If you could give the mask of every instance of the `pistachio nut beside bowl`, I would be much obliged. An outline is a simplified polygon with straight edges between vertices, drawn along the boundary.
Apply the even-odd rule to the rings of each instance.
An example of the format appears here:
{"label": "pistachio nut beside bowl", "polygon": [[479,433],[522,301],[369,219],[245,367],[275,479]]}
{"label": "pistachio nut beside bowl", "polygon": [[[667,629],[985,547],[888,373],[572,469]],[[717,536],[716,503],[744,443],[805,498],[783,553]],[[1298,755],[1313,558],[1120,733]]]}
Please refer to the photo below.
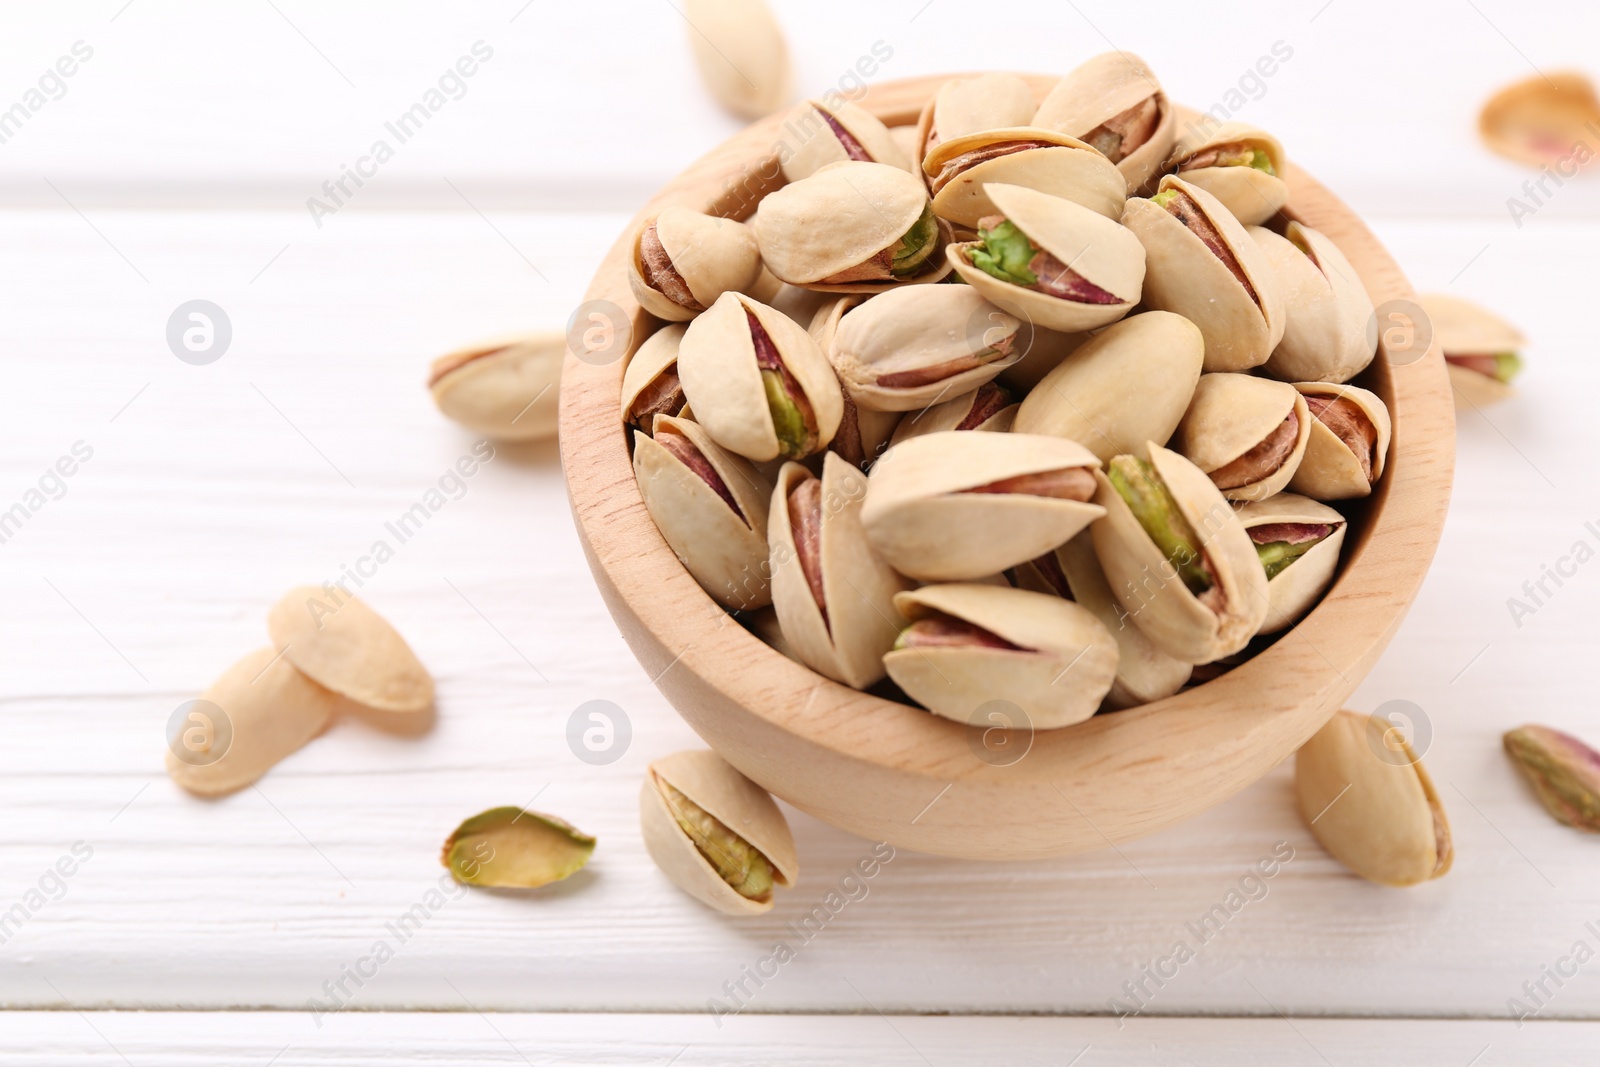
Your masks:
{"label": "pistachio nut beside bowl", "polygon": [[555,331],[516,336],[473,345],[442,356],[431,365],[428,385],[439,411],[468,429],[493,440],[520,441],[548,438],[556,434],[559,383],[566,350],[566,336]]}
{"label": "pistachio nut beside bowl", "polygon": [[924,107],[915,130],[912,162],[918,174],[927,155],[945,141],[988,130],[1029,125],[1036,109],[1033,93],[1026,80],[1013,73],[993,72],[970,77],[952,79],[944,83]]}
{"label": "pistachio nut beside bowl", "polygon": [[1259,633],[1266,634],[1282,631],[1297,622],[1319,602],[1335,577],[1347,526],[1344,516],[1329,506],[1294,493],[1283,492],[1263,500],[1238,504],[1238,517],[1251,538],[1268,580],[1269,610]]}
{"label": "pistachio nut beside bowl", "polygon": [[630,289],[642,308],[659,318],[671,321],[688,321],[708,308],[726,291],[750,291],[762,269],[754,234],[744,223],[675,206],[666,208],[640,226],[633,248],[629,273]]}
{"label": "pistachio nut beside bowl", "polygon": [[1443,294],[1422,294],[1417,299],[1430,320],[1434,336],[1441,347],[1459,408],[1465,405],[1475,408],[1502,401],[1515,393],[1512,383],[1522,369],[1521,349],[1528,343],[1519,330],[1487,309],[1459,298]]}
{"label": "pistachio nut beside bowl", "polygon": [[1169,155],[1175,140],[1175,112],[1148,65],[1139,57],[1118,50],[1093,57],[1064,77],[1043,100],[1034,116],[1033,125],[1059,130],[1090,144],[1118,166],[1130,190],[1139,190],[1155,175]]}
{"label": "pistachio nut beside bowl", "polygon": [[1121,174],[1099,151],[1071,136],[1039,127],[1020,126],[986,130],[946,140],[928,154],[923,164],[935,214],[965,228],[975,228],[981,219],[999,212],[984,188],[991,183],[1018,185],[1068,199],[1113,220],[1119,219],[1126,199],[1126,184]]}
{"label": "pistachio nut beside bowl", "polygon": [[662,327],[643,342],[629,361],[624,371],[621,404],[625,424],[643,434],[651,434],[656,414],[680,417],[688,410],[677,368],[677,357],[687,327],[680,322]]}
{"label": "pistachio nut beside bowl", "polygon": [[1019,406],[1010,391],[996,382],[988,382],[973,391],[935,405],[920,412],[906,414],[899,422],[889,443],[893,447],[911,438],[937,432],[968,431],[1010,432]]}
{"label": "pistachio nut beside bowl", "polygon": [[791,183],[807,178],[830,164],[845,161],[880,163],[910,173],[911,161],[880,120],[856,104],[843,100],[811,99],[799,104],[785,125],[787,155],[780,157],[783,176]]}
{"label": "pistachio nut beside bowl", "polygon": [[781,27],[764,0],[685,0],[682,12],[697,65],[705,83],[715,97],[728,109],[748,119],[762,118],[783,106],[790,98],[792,78],[788,50]]}
{"label": "pistachio nut beside bowl", "polygon": [[1186,181],[1211,193],[1244,225],[1260,224],[1278,213],[1288,201],[1289,190],[1282,177],[1285,158],[1281,144],[1273,136],[1254,126],[1234,120],[1221,123],[1193,126],[1176,136],[1170,167]]}
{"label": "pistachio nut beside bowl", "polygon": [[1261,227],[1249,227],[1249,232],[1275,271],[1284,300],[1285,326],[1283,337],[1262,369],[1268,374],[1283,381],[1347,382],[1370,364],[1377,350],[1376,331],[1370,329],[1374,315],[1374,307],[1357,273],[1335,244],[1319,232],[1292,220],[1281,235]]}
{"label": "pistachio nut beside bowl", "polygon": [[1304,398],[1313,422],[1305,454],[1289,483],[1290,490],[1323,502],[1368,496],[1383,472],[1391,437],[1390,415],[1382,400],[1369,390],[1345,384],[1309,382],[1293,386]]}
{"label": "pistachio nut beside bowl", "polygon": [[1293,385],[1247,374],[1212,373],[1201,376],[1177,433],[1177,448],[1213,481],[1228,500],[1264,500],[1286,487],[1305,457],[1313,423],[1304,398]]}

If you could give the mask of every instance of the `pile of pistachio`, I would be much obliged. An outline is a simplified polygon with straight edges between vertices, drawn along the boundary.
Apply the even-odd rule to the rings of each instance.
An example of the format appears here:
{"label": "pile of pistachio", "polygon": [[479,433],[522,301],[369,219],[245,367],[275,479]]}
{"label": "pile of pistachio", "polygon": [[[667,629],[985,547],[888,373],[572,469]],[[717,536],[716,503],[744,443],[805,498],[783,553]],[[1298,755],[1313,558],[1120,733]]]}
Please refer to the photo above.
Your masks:
{"label": "pile of pistachio", "polygon": [[1248,124],[1180,118],[1142,61],[1116,52],[1085,62],[1038,103],[1021,77],[993,73],[944,83],[914,126],[892,130],[854,103],[808,100],[786,121],[778,156],[786,183],[761,199],[747,223],[670,205],[642,222],[634,237],[630,281],[641,307],[663,322],[626,366],[621,400],[641,496],[667,543],[709,595],[790,656],[842,684],[910,699],[951,720],[992,725],[984,707],[1005,700],[1037,728],[1061,727],[1199,685],[1256,653],[1313,608],[1335,576],[1348,521],[1338,504],[1368,496],[1383,473],[1392,425],[1382,399],[1352,382],[1374,359],[1373,307],[1352,265],[1327,236],[1285,216],[1284,150],[1273,136]]}

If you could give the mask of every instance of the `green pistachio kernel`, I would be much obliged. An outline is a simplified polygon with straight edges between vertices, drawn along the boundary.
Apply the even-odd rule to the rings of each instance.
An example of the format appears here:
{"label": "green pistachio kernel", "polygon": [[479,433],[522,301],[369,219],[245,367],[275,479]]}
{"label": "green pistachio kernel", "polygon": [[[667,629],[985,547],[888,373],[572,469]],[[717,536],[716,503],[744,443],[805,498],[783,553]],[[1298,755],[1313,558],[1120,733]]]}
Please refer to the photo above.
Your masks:
{"label": "green pistachio kernel", "polygon": [[1155,205],[1164,209],[1179,195],[1179,191],[1175,189],[1167,189],[1155,194],[1151,199]]}
{"label": "green pistachio kernel", "polygon": [[808,433],[803,413],[788,393],[782,372],[773,370],[761,370],[761,376],[770,414],[782,455],[797,459],[808,455]]}
{"label": "green pistachio kernel", "polygon": [[1502,352],[1493,354],[1496,364],[1495,378],[1504,383],[1510,383],[1523,369],[1523,362],[1518,354],[1513,352]]}
{"label": "green pistachio kernel", "polygon": [[1023,286],[1031,286],[1038,282],[1037,276],[1028,268],[1037,251],[1026,235],[1008,219],[992,229],[979,231],[980,245],[971,250],[970,257],[973,266],[1002,281]]}
{"label": "green pistachio kernel", "polygon": [[702,855],[735,892],[748,899],[763,900],[771,894],[774,880],[773,868],[767,857],[713,816],[665,781],[657,779],[657,784],[678,826],[688,835]]}
{"label": "green pistachio kernel", "polygon": [[1198,595],[1211,587],[1212,581],[1204,566],[1198,539],[1165,485],[1148,462],[1131,455],[1121,455],[1113,458],[1106,472],[1107,477],[1156,546],[1175,569],[1191,593]]}
{"label": "green pistachio kernel", "polygon": [[892,257],[891,273],[898,278],[917,273],[938,248],[939,227],[930,205],[925,206],[919,218],[899,241]]}
{"label": "green pistachio kernel", "polygon": [[1296,560],[1317,545],[1321,541],[1306,541],[1301,543],[1273,542],[1256,545],[1256,550],[1269,582]]}
{"label": "green pistachio kernel", "polygon": [[1276,172],[1269,156],[1264,150],[1254,149],[1249,163],[1250,167],[1269,175],[1276,176]]}

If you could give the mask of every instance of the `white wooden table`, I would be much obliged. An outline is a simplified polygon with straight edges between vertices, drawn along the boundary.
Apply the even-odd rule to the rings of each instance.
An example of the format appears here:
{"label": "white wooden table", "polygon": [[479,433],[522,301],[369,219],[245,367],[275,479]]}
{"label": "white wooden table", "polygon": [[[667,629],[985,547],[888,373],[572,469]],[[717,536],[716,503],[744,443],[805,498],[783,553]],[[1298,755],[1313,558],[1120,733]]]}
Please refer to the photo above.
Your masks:
{"label": "white wooden table", "polygon": [[[696,742],[632,659],[606,614],[575,543],[554,446],[503,448],[361,590],[408,638],[440,682],[436,728],[412,739],[346,721],[238,796],[204,803],[173,787],[160,767],[167,716],[265,636],[264,611],[289,585],[337,578],[472,445],[435,411],[421,383],[430,357],[481,334],[563,324],[605,248],[652,187],[736,128],[701,96],[672,4],[520,2],[451,9],[105,0],[0,16],[0,111],[82,39],[94,55],[0,147],[0,252],[7,389],[0,390],[0,509],[31,508],[0,546],[0,817],[0,915],[21,904],[27,919],[0,943],[0,1058],[5,1064],[422,1063],[1592,1063],[1600,1030],[1600,963],[1553,982],[1577,943],[1600,950],[1596,844],[1546,818],[1498,750],[1502,730],[1532,719],[1600,738],[1594,694],[1600,567],[1583,566],[1518,626],[1506,604],[1581,540],[1600,548],[1594,329],[1600,182],[1572,181],[1518,227],[1505,206],[1528,175],[1475,147],[1474,107],[1497,84],[1591,56],[1600,16],[1555,4],[1240,3],[1199,15],[1193,5],[986,4],[979,31],[957,0],[779,2],[804,87],[820,91],[878,39],[895,49],[881,77],[988,66],[1062,70],[1113,42],[1146,55],[1180,100],[1217,101],[1276,40],[1295,50],[1241,115],[1276,129],[1292,153],[1366,214],[1421,289],[1446,289],[1497,306],[1534,336],[1521,397],[1460,422],[1457,494],[1435,566],[1406,624],[1351,706],[1413,701],[1432,735],[1426,757],[1451,815],[1460,856],[1449,878],[1405,892],[1357,881],[1321,852],[1294,812],[1287,766],[1202,818],[1118,850],[1051,863],[987,866],[900,853],[810,941],[791,930],[872,846],[792,812],[805,877],[768,917],[731,923],[675,891],[647,860],[636,830],[637,781],[650,758]],[[439,888],[438,843],[465,814],[533,799],[601,839],[588,871],[534,897]],[[304,204],[481,39],[494,55],[369,184],[318,228]],[[615,701],[632,723],[631,747],[608,767],[580,763],[564,741],[569,714],[591,698]],[[168,315],[196,297],[224,308],[234,340],[213,365],[180,363],[164,340]],[[1196,926],[1275,847],[1295,857],[1206,936]],[[747,976],[780,940],[797,956],[759,987]],[[68,479],[39,481],[76,443],[93,454]],[[383,939],[394,954],[358,986],[346,976]],[[429,918],[401,944],[386,925],[420,903]],[[1195,952],[1169,979],[1147,977],[1181,940]],[[1519,1027],[1512,997],[1539,1011]],[[77,850],[70,878],[48,874]]]}

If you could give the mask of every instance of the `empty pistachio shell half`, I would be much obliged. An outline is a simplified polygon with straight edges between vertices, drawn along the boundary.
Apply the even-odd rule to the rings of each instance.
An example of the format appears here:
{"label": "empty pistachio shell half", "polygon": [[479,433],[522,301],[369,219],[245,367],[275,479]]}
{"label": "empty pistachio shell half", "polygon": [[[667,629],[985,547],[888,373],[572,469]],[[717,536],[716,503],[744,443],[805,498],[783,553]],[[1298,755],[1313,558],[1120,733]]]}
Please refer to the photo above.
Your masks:
{"label": "empty pistachio shell half", "polygon": [[1021,319],[1054,331],[1073,332],[1097,328],[1120,319],[1139,302],[1145,271],[1145,252],[1138,239],[1121,225],[1077,203],[1018,185],[992,184],[983,187],[999,213],[979,221],[978,240],[949,245],[946,256],[960,276],[988,300]]}
{"label": "empty pistachio shell half", "polygon": [[1293,385],[1247,374],[1215,373],[1202,375],[1177,434],[1177,450],[1205,472],[1229,500],[1264,500],[1287,486],[1303,459],[1311,432],[1311,420],[1305,401]]}
{"label": "empty pistachio shell half", "polygon": [[1128,317],[1096,333],[1051,370],[1025,398],[1015,418],[1017,433],[1046,434],[1080,442],[1104,462],[1119,454],[1136,452],[1148,440],[1164,445],[1176,430],[1188,407],[1201,374],[1205,344],[1199,330],[1185,318],[1168,312],[1152,311]]}
{"label": "empty pistachio shell half", "polygon": [[895,604],[911,622],[884,661],[890,676],[907,694],[934,713],[969,725],[990,726],[983,707],[1002,700],[1022,709],[1033,729],[1053,729],[1078,723],[1092,716],[1111,687],[1118,661],[1118,646],[1102,624],[1086,609],[1055,596],[985,584],[932,585],[897,595]]}
{"label": "empty pistachio shell half", "polygon": [[909,586],[871,546],[861,525],[860,513],[867,477],[845,460],[829,452],[820,480],[798,463],[786,463],[778,475],[769,515],[769,550],[773,562],[772,593],[774,606],[789,645],[803,662],[825,676],[859,689],[866,689],[884,676],[882,656],[892,647],[904,622],[894,607],[894,596]]}
{"label": "empty pistachio shell half", "polygon": [[1211,193],[1244,225],[1258,224],[1274,216],[1288,201],[1288,187],[1282,177],[1285,158],[1281,144],[1274,137],[1259,128],[1237,121],[1191,127],[1177,134],[1170,166],[1186,181]]}
{"label": "empty pistachio shell half", "polygon": [[1529,781],[1546,810],[1563,824],[1591,833],[1600,832],[1600,754],[1576,737],[1544,726],[1526,725],[1505,733],[1503,740],[1506,750]]}
{"label": "empty pistachio shell half", "polygon": [[518,441],[552,437],[556,431],[560,375],[566,348],[566,335],[554,332],[525,335],[479,344],[442,356],[432,364],[428,384],[439,411],[468,429],[495,440]]}
{"label": "empty pistachio shell half", "polygon": [[1087,60],[1058,83],[1041,104],[1032,124],[1058,130],[1089,143],[1117,165],[1131,190],[1140,189],[1158,171],[1171,152],[1175,136],[1175,115],[1156,78],[1142,58],[1117,50]]}
{"label": "empty pistachio shell half", "polygon": [[1451,835],[1442,805],[1423,766],[1397,729],[1380,717],[1340,711],[1298,751],[1294,770],[1299,810],[1316,837],[1331,855],[1364,879],[1390,886],[1409,886],[1440,877],[1449,871],[1453,858]]}
{"label": "empty pistachio shell half", "polygon": [[712,216],[683,207],[669,207],[642,223],[633,241],[629,275],[630,288],[643,309],[667,321],[687,321],[710,307],[726,291],[750,291],[760,272],[761,262],[753,232],[740,221]]}
{"label": "empty pistachio shell half", "polygon": [[1165,176],[1152,199],[1129,199],[1121,222],[1141,240],[1146,253],[1145,304],[1151,308],[1175,312],[1193,321],[1206,339],[1205,371],[1241,371],[1264,364],[1284,335],[1285,321],[1282,295],[1268,259],[1241,225],[1211,193],[1172,175]]}
{"label": "empty pistachio shell half", "polygon": [[1574,161],[1584,163],[1600,153],[1600,135],[1595,131],[1600,123],[1600,102],[1590,78],[1578,72],[1542,72],[1500,90],[1484,105],[1479,118],[1479,134],[1492,150],[1513,160],[1539,168]]}
{"label": "empty pistachio shell half", "polygon": [[[258,649],[231,666],[202,694],[166,753],[166,771],[175,783],[194,793],[209,796],[231,793],[256,781],[277,763],[320,734],[336,714],[341,701],[337,695],[306,677],[273,648]],[[220,709],[221,722],[211,708]]]}
{"label": "empty pistachio shell half", "polygon": [[1319,602],[1334,578],[1346,529],[1345,517],[1331,507],[1294,493],[1284,492],[1263,500],[1239,504],[1236,512],[1250,537],[1268,577],[1269,611],[1259,633],[1267,634],[1284,630],[1295,623]]}
{"label": "empty pistachio shell half", "polygon": [[1249,227],[1249,232],[1274,269],[1284,301],[1285,325],[1283,337],[1264,366],[1265,372],[1283,381],[1347,381],[1366,368],[1376,354],[1376,335],[1367,332],[1375,310],[1358,275],[1336,245],[1319,232],[1291,221],[1282,236],[1260,227]]}
{"label": "empty pistachio shell half", "polygon": [[269,611],[268,626],[271,639],[289,662],[317,683],[364,706],[388,712],[421,712],[432,706],[435,693],[433,679],[398,632],[388,622],[360,600],[337,588],[305,586],[288,591]]}
{"label": "empty pistachio shell half", "polygon": [[1058,438],[1010,433],[965,433],[952,431],[913,437],[886,453],[869,476],[861,517],[872,545],[902,574],[925,581],[959,581],[985,577],[1041,555],[1066,541],[1104,512],[1089,500],[1094,494],[1093,472],[1100,462],[1083,446]]}
{"label": "empty pistachio shell half", "polygon": [[465,820],[453,831],[441,849],[441,862],[459,883],[488,887],[535,888],[566,879],[587,865],[597,840],[557,817],[508,806],[490,809]]}
{"label": "empty pistachio shell half", "polygon": [[650,434],[656,414],[679,417],[686,410],[686,401],[677,370],[678,351],[687,328],[681,324],[673,324],[662,328],[645,340],[630,360],[624,372],[621,405],[625,423],[642,433]]}
{"label": "empty pistachio shell half", "polygon": [[990,182],[1019,185],[1073,201],[1111,219],[1119,219],[1126,197],[1126,184],[1120,172],[1100,152],[1074,137],[1049,129],[1021,126],[980,131],[945,140],[928,154],[923,165],[936,214],[961,226],[975,228],[981,219],[1000,212],[984,189]]}
{"label": "empty pistachio shell half", "polygon": [[1382,474],[1391,436],[1390,416],[1382,400],[1368,390],[1348,385],[1316,382],[1295,384],[1294,388],[1302,394],[1313,421],[1304,457],[1289,483],[1291,491],[1323,501],[1366,497]]}
{"label": "empty pistachio shell half", "polygon": [[901,419],[890,442],[890,448],[911,438],[931,433],[951,431],[969,431],[1010,432],[1019,406],[1008,389],[991,381],[973,391],[915,413],[909,413]]}
{"label": "empty pistachio shell half", "polygon": [[1442,294],[1423,294],[1417,298],[1430,320],[1434,337],[1441,347],[1459,408],[1467,409],[1481,407],[1506,399],[1515,392],[1512,383],[1522,368],[1521,350],[1527,343],[1526,338],[1513,326],[1486,309],[1462,299]]}
{"label": "empty pistachio shell half", "polygon": [[771,600],[767,547],[767,523],[771,483],[746,460],[718,446],[701,426],[687,420],[657,415],[653,437],[635,436],[634,471],[643,501],[662,536],[700,586],[723,606],[737,610],[763,606]]}
{"label": "empty pistachio shell half", "polygon": [[988,130],[1030,125],[1037,106],[1028,83],[1018,75],[1007,73],[987,73],[977,76],[947,80],[923,109],[915,130],[913,162],[919,173],[928,153],[945,141]]}
{"label": "empty pistachio shell half", "polygon": [[711,751],[684,751],[656,760],[648,769],[640,796],[641,830],[646,847],[655,863],[679,888],[714,909],[736,915],[760,914],[773,908],[773,886],[791,886],[799,877],[798,860],[789,826],[771,797]]}
{"label": "empty pistachio shell half", "polygon": [[835,434],[842,416],[842,394],[833,370],[806,330],[782,314],[742,294],[729,292],[691,323],[679,347],[678,374],[695,418],[718,444],[761,464],[780,457],[798,459],[822,451]]}
{"label": "empty pistachio shell half", "polygon": [[911,162],[884,124],[871,113],[851,102],[811,99],[797,106],[784,126],[789,153],[780,159],[783,175],[791,183],[798,182],[835,163],[847,161],[880,163],[910,174]]}
{"label": "empty pistachio shell half", "polygon": [[1096,502],[1105,509],[1105,517],[1090,528],[1096,553],[1110,585],[1126,613],[1163,653],[1193,664],[1205,664],[1242,650],[1264,621],[1269,604],[1267,580],[1251,540],[1230,505],[1207,475],[1182,455],[1150,443],[1147,460],[1131,455],[1115,457],[1097,477]]}
{"label": "empty pistachio shell half", "polygon": [[683,15],[688,24],[690,41],[700,75],[716,99],[735,114],[752,119],[770,114],[790,99],[791,85],[790,59],[782,30],[764,0],[684,0]]}

